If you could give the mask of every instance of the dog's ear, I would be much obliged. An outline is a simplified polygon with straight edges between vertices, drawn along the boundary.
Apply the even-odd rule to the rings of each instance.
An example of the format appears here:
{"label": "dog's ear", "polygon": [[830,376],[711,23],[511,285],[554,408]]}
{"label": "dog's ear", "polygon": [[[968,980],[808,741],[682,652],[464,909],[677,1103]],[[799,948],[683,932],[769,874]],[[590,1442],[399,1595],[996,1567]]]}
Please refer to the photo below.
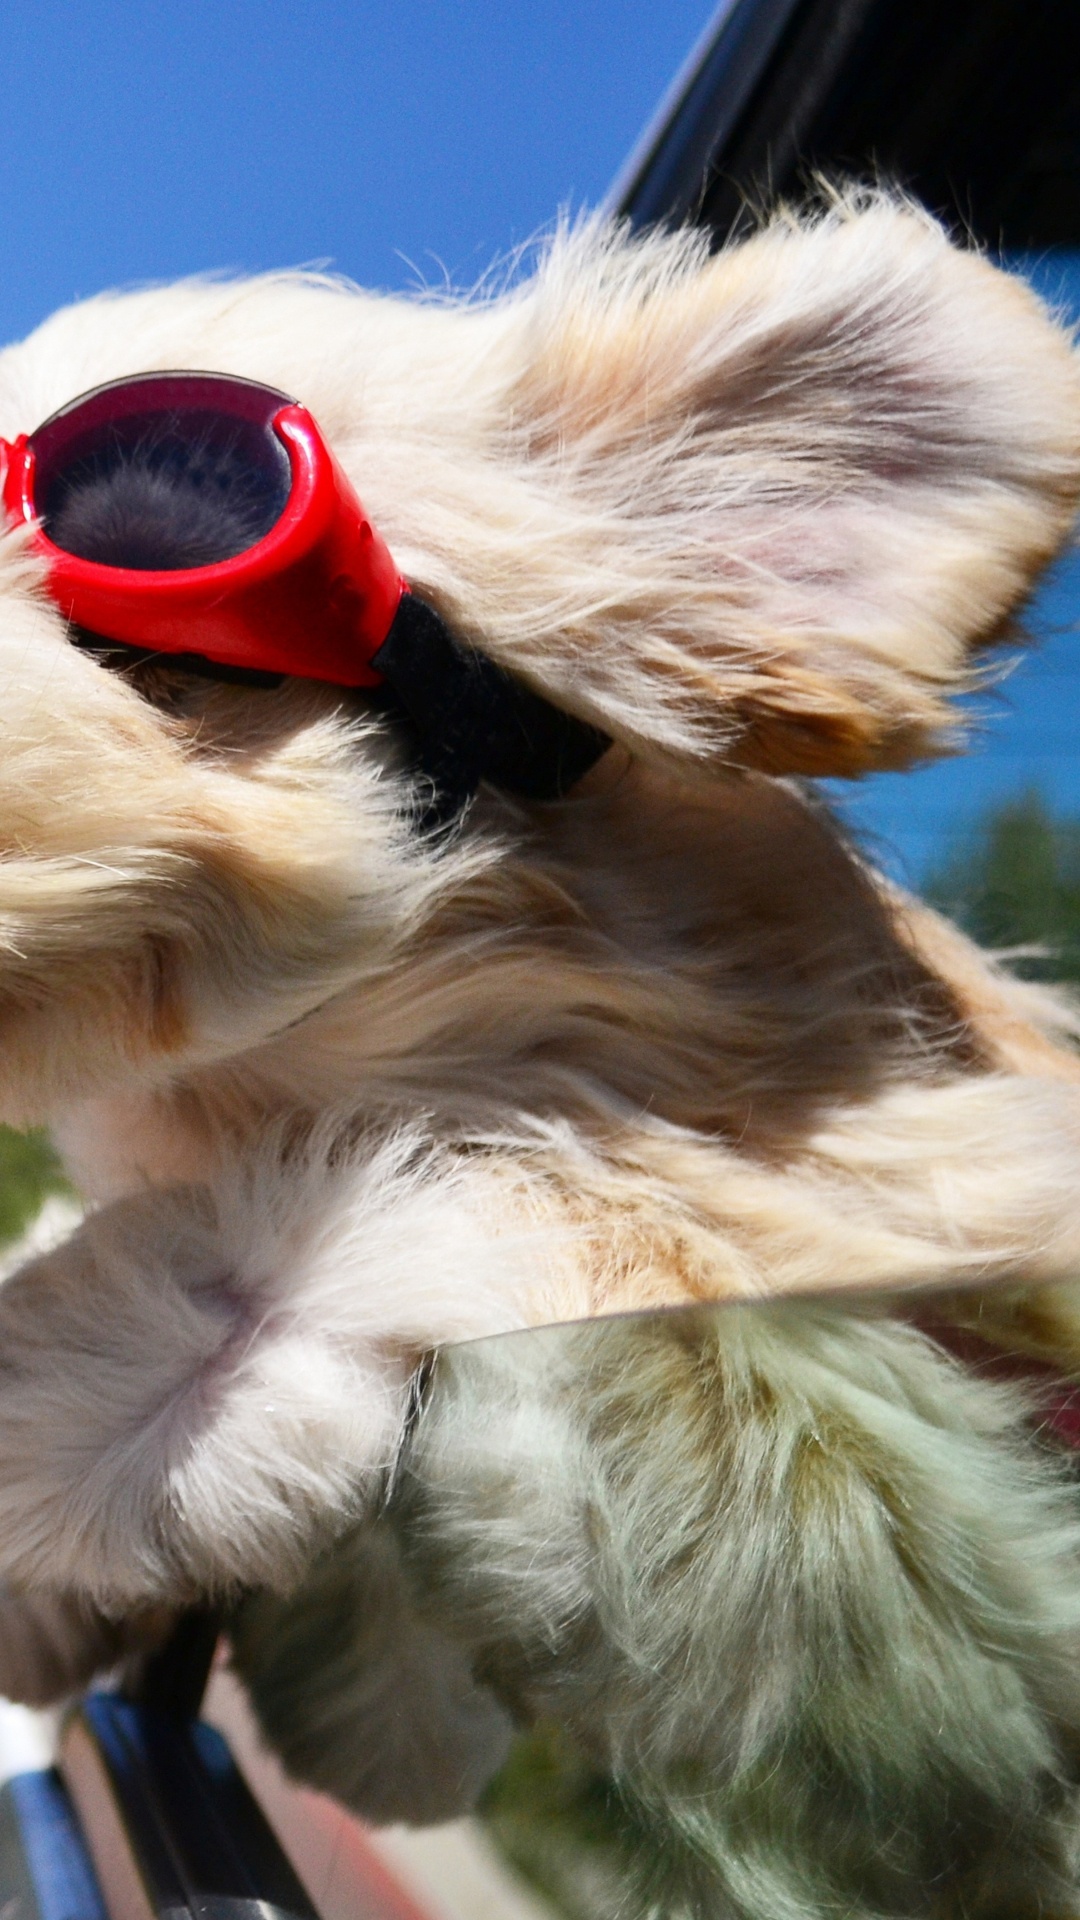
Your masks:
{"label": "dog's ear", "polygon": [[1070,341],[1024,284],[953,246],[930,218],[882,196],[840,202],[812,219],[780,218],[747,242],[711,256],[703,239],[686,234],[631,241],[596,226],[559,237],[532,285],[508,301],[492,361],[506,366],[499,488],[486,502],[488,531],[443,552],[434,581],[481,643],[560,700],[633,744],[785,772],[848,774],[905,763],[949,746],[953,720],[946,698],[969,683],[973,650],[1000,637],[1008,615],[1066,536],[1080,489],[1080,378]]}

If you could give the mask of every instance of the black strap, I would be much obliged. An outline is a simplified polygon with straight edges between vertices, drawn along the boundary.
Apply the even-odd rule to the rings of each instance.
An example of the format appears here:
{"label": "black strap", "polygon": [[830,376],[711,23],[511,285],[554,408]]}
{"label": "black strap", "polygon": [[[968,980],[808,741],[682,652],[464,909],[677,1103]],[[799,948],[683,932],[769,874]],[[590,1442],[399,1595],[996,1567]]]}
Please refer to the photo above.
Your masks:
{"label": "black strap", "polygon": [[599,758],[611,742],[601,731],[557,708],[485,656],[458,643],[439,614],[419,596],[406,591],[387,637],[370,663],[386,680],[415,737],[417,769],[431,781],[432,795],[423,824],[438,827],[457,815],[483,780],[529,800],[558,800]]}

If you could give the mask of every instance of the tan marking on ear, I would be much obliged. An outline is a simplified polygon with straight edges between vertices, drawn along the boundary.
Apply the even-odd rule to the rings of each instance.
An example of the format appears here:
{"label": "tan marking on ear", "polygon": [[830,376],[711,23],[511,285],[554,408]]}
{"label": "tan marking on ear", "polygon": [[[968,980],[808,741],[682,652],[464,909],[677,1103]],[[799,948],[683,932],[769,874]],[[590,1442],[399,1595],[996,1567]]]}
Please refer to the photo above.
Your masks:
{"label": "tan marking on ear", "polygon": [[147,976],[149,1004],[146,1031],[146,1042],[153,1053],[169,1055],[181,1052],[189,1042],[191,1035],[191,1024],[182,989],[183,967],[178,962],[174,941],[151,937],[147,943]]}

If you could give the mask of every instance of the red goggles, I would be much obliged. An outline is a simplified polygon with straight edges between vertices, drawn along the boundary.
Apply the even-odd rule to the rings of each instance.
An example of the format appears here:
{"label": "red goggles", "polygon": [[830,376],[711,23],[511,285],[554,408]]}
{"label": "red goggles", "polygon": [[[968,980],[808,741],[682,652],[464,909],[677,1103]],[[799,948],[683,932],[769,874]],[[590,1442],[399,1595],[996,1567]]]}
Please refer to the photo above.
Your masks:
{"label": "red goggles", "polygon": [[218,373],[171,372],[120,379],[78,398],[8,446],[2,496],[10,518],[33,526],[32,542],[48,563],[50,591],[72,624],[90,634],[155,653],[200,655],[225,667],[315,678],[346,686],[375,686],[382,676],[369,663],[389,632],[405,587],[392,559],[307,410],[272,388]]}
{"label": "red goggles", "polygon": [[238,676],[300,676],[352,688],[389,688],[418,737],[420,766],[434,783],[444,815],[486,778],[533,798],[557,797],[585,770],[608,743],[601,734],[555,709],[484,657],[460,646],[432,608],[411,593],[308,410],[273,388],[225,374],[179,371],[122,378],[76,398],[31,433],[1,444],[4,504],[12,521],[31,527],[31,543],[46,562],[49,591],[81,644],[131,649]]}

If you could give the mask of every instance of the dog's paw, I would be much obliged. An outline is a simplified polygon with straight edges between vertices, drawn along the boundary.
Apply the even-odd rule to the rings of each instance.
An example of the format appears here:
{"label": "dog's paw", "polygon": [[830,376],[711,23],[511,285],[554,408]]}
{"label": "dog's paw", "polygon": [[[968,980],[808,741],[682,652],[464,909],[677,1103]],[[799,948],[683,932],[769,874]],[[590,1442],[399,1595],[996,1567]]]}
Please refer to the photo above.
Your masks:
{"label": "dog's paw", "polygon": [[262,1592],[245,1599],[230,1627],[236,1669],[246,1685],[265,1736],[295,1778],[332,1794],[373,1823],[435,1824],[469,1812],[508,1754],[512,1735],[511,1720],[489,1689],[475,1681],[463,1650],[415,1611],[395,1542],[385,1523],[367,1523],[349,1532],[321,1557],[297,1589],[286,1598]]}

